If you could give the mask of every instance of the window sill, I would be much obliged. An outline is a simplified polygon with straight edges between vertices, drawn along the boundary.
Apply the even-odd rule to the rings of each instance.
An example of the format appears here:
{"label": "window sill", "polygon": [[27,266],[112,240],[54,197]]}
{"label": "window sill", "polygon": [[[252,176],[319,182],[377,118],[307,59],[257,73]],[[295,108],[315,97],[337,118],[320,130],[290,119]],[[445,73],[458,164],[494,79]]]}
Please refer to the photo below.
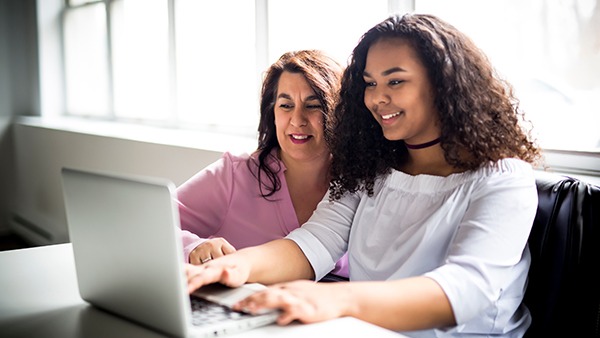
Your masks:
{"label": "window sill", "polygon": [[15,123],[22,125],[80,133],[115,138],[158,144],[223,152],[228,151],[233,153],[252,152],[257,149],[257,139],[251,137],[204,131],[193,130],[178,128],[159,127],[118,122],[94,120],[88,120],[79,118],[61,117],[28,117],[22,116],[16,118]]}
{"label": "window sill", "polygon": [[583,152],[552,150],[545,150],[543,153],[548,171],[580,179],[589,183],[600,186],[600,153]]}

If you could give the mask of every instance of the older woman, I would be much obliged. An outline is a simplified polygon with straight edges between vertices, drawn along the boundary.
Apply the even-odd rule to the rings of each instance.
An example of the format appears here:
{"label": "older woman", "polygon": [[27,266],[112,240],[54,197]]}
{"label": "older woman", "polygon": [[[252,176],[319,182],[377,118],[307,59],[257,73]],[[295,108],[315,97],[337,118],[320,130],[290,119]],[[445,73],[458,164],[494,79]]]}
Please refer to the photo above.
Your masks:
{"label": "older woman", "polygon": [[[285,54],[267,70],[262,87],[258,150],[252,154],[234,155],[226,152],[222,158],[197,174],[177,189],[185,255],[191,264],[201,264],[244,247],[259,245],[272,240],[282,238],[307,221],[329,188],[330,153],[324,138],[324,124],[335,105],[340,83],[342,68],[336,61],[322,52],[314,50],[304,50]],[[346,258],[342,258],[332,273],[347,277]]]}

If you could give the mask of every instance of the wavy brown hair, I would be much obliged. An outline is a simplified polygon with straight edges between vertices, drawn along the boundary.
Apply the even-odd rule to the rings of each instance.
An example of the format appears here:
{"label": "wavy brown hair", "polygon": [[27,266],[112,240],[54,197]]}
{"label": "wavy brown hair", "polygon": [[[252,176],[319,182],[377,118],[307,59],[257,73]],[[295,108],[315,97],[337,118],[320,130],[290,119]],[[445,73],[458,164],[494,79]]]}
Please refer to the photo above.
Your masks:
{"label": "wavy brown hair", "polygon": [[469,170],[510,157],[518,158],[532,163],[540,159],[540,151],[524,126],[525,119],[510,84],[501,79],[484,53],[464,34],[451,25],[432,15],[405,14],[388,18],[365,33],[352,53],[350,63],[343,74],[340,101],[328,122],[326,135],[333,156],[332,167],[333,180],[330,189],[332,199],[339,199],[344,193],[365,190],[372,196],[375,179],[401,164],[408,154],[403,141],[390,141],[384,138],[382,130],[364,104],[364,92],[366,85],[363,76],[368,51],[371,45],[382,39],[402,39],[409,42],[427,70],[429,80],[435,92],[434,103],[440,116],[441,134],[441,143],[446,161],[455,167]]}
{"label": "wavy brown hair", "polygon": [[343,69],[337,61],[322,51],[316,50],[291,51],[282,55],[266,72],[261,91],[260,114],[258,146],[258,162],[251,157],[247,164],[250,169],[251,164],[257,165],[259,169],[256,175],[262,196],[267,199],[281,188],[281,183],[277,174],[281,168],[271,168],[267,163],[267,159],[271,156],[271,150],[280,147],[277,139],[274,112],[279,80],[282,73],[286,72],[303,75],[311,88],[315,93],[322,107],[323,119],[325,124],[329,116],[334,109],[337,103]]}

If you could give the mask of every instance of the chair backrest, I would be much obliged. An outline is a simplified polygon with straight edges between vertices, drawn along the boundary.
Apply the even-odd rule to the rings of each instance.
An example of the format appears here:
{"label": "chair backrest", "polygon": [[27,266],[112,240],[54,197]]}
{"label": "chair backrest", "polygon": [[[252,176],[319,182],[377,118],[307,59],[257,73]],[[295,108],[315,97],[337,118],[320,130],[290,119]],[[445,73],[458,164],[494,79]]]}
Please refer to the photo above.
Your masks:
{"label": "chair backrest", "polygon": [[536,172],[536,178],[539,200],[537,212],[528,242],[532,257],[529,280],[524,300],[532,315],[532,324],[525,337],[600,337],[600,188],[573,178],[542,172]]}

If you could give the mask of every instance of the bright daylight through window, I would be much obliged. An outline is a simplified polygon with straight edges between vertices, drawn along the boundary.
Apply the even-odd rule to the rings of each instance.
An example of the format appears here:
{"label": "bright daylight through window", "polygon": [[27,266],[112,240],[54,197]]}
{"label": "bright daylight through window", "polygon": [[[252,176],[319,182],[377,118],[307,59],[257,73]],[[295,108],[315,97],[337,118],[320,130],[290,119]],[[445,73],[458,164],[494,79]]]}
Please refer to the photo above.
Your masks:
{"label": "bright daylight through window", "polygon": [[[301,7],[296,1],[240,0],[217,1],[177,0],[121,0],[88,2],[71,0],[64,16],[64,43],[66,114],[130,121],[152,121],[173,126],[207,128],[253,135],[258,121],[258,100],[262,71],[287,50],[315,48],[327,50],[344,65],[362,33],[394,11],[390,4],[411,1],[304,0]],[[534,125],[535,135],[544,149],[600,152],[600,109],[597,103],[600,92],[600,5],[597,0],[414,0],[415,12],[436,14],[471,36],[488,55],[500,73],[514,85],[521,107]]]}
{"label": "bright daylight through window", "polygon": [[491,1],[469,0],[416,0],[416,12],[436,14],[468,34],[485,51],[501,74],[513,84],[527,118],[531,120],[542,147],[548,149],[600,152],[600,107],[598,103],[600,96],[600,5],[597,0],[507,0]]}

